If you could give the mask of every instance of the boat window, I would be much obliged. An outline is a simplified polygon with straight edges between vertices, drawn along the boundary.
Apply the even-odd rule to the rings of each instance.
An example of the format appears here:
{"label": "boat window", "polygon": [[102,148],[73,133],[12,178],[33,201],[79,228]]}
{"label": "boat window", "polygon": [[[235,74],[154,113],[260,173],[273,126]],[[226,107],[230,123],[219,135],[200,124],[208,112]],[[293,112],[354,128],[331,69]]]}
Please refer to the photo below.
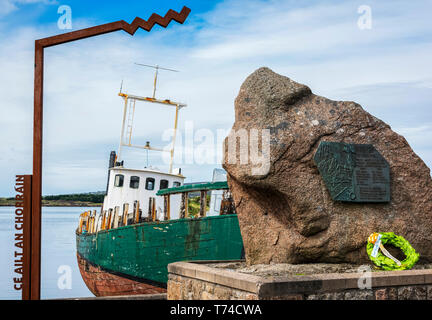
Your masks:
{"label": "boat window", "polygon": [[131,176],[130,181],[130,188],[137,189],[139,188],[139,182],[140,178],[137,176]]}
{"label": "boat window", "polygon": [[160,180],[160,189],[164,189],[168,188],[169,184],[169,181],[167,180]]}
{"label": "boat window", "polygon": [[173,187],[180,187],[181,185],[181,183],[176,181],[173,183]]}
{"label": "boat window", "polygon": [[123,186],[124,176],[125,175],[117,174],[115,177],[114,186],[118,187],[122,187]]}
{"label": "boat window", "polygon": [[155,179],[153,178],[147,178],[146,180],[146,184],[145,186],[146,190],[154,190]]}

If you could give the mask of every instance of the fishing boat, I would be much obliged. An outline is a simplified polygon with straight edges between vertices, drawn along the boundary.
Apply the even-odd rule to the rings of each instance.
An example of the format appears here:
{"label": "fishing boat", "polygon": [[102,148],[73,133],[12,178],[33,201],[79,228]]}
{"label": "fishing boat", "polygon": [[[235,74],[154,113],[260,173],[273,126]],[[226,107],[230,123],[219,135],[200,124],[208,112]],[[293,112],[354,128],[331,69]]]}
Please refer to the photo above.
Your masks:
{"label": "fishing boat", "polygon": [[[121,89],[119,95],[124,101],[121,135],[118,153],[112,151],[110,155],[106,193],[101,209],[88,211],[80,214],[76,235],[77,257],[80,273],[89,290],[96,296],[110,296],[161,293],[166,292],[167,274],[167,264],[178,261],[197,260],[237,260],[243,258],[243,244],[237,217],[230,191],[223,173],[216,169],[212,182],[202,183],[184,183],[185,179],[180,169],[173,169],[174,146],[179,112],[186,104],[155,97],[157,73],[160,67],[156,65],[153,93],[153,97],[147,97],[123,93]],[[122,147],[128,147],[163,152],[163,149],[150,146],[150,141],[143,145],[132,144],[132,129],[136,104],[143,103],[154,105],[162,105],[175,108],[174,133],[171,141],[169,170],[165,172],[154,167],[128,168],[122,158]]]}

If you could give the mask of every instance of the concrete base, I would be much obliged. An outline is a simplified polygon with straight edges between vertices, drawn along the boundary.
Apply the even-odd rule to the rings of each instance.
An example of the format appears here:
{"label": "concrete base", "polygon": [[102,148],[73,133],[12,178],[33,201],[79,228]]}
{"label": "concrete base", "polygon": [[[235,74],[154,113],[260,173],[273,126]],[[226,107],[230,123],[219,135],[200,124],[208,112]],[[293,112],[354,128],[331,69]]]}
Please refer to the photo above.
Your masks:
{"label": "concrete base", "polygon": [[169,275],[167,287],[167,300],[221,300],[235,299],[258,300],[358,300],[432,300],[432,269],[396,271],[383,271],[367,273],[332,273],[308,275],[298,275],[270,277],[265,277],[242,273],[235,270],[214,267],[215,261],[195,262],[179,262],[168,264]]}
{"label": "concrete base", "polygon": [[127,295],[111,296],[95,297],[83,297],[75,298],[59,299],[62,300],[166,300],[167,296],[165,292],[160,294],[149,294]]}

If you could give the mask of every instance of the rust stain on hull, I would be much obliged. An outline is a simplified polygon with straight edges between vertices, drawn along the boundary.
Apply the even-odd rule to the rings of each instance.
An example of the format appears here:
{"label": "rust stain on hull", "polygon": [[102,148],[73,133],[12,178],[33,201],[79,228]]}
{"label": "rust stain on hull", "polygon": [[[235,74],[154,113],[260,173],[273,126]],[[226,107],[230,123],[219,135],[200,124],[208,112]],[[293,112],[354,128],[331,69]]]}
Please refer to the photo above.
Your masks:
{"label": "rust stain on hull", "polygon": [[89,290],[97,297],[104,296],[134,295],[139,294],[149,294],[166,293],[166,288],[158,287],[158,286],[126,278],[101,269],[102,268],[96,266],[81,258],[79,254],[77,254],[78,265],[82,277]]}

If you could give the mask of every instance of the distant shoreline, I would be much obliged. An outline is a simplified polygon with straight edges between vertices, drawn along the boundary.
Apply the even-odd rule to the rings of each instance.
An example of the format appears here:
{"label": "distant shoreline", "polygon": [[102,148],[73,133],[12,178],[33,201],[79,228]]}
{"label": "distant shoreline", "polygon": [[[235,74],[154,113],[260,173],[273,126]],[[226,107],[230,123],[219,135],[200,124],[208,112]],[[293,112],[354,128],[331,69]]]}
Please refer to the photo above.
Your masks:
{"label": "distant shoreline", "polygon": [[[42,207],[101,207],[103,203],[97,203],[82,201],[78,201],[56,200],[42,200]],[[0,207],[14,207],[15,205],[15,200],[9,200],[2,198],[0,198]]]}

